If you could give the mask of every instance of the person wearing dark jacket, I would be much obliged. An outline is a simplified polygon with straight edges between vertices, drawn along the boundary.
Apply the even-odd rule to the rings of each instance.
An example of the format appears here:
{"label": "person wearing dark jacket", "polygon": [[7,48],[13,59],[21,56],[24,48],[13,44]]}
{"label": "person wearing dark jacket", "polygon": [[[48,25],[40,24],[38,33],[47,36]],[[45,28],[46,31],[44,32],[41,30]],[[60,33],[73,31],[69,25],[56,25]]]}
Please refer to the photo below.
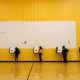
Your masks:
{"label": "person wearing dark jacket", "polygon": [[38,51],[39,55],[39,59],[41,63],[42,61],[42,53],[43,49],[40,45],[39,49],[39,53]]}
{"label": "person wearing dark jacket", "polygon": [[16,47],[15,50],[15,61],[18,61],[18,57],[20,52],[19,48]]}
{"label": "person wearing dark jacket", "polygon": [[64,45],[62,48],[62,54],[64,62],[67,62],[67,54],[69,50],[67,48],[66,49]]}

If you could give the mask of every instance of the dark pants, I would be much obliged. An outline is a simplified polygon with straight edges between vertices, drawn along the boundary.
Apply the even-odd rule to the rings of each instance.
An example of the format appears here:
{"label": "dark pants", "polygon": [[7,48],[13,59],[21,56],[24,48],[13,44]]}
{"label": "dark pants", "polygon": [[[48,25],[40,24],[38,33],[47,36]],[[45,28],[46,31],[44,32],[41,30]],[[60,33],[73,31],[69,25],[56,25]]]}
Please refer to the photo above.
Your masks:
{"label": "dark pants", "polygon": [[18,61],[18,54],[15,54],[15,61]]}
{"label": "dark pants", "polygon": [[67,53],[62,54],[63,56],[64,63],[65,62],[67,62]]}
{"label": "dark pants", "polygon": [[43,53],[39,53],[39,59],[41,63],[42,61],[42,56],[41,58],[42,54]]}

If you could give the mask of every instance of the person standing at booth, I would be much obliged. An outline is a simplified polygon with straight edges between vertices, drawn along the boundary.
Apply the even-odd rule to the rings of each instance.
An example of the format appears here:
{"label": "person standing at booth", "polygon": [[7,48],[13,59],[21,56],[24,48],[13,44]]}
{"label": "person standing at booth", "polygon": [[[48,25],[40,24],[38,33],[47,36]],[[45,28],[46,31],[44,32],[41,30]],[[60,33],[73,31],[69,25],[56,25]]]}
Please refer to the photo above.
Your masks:
{"label": "person standing at booth", "polygon": [[62,50],[62,54],[64,62],[68,63],[67,62],[67,54],[69,50],[66,48],[65,47],[63,44]]}
{"label": "person standing at booth", "polygon": [[42,53],[43,49],[40,45],[39,49],[39,53],[38,51],[39,55],[39,59],[41,63],[42,61]]}
{"label": "person standing at booth", "polygon": [[20,53],[19,48],[16,47],[15,50],[15,61],[18,61],[18,57]]}

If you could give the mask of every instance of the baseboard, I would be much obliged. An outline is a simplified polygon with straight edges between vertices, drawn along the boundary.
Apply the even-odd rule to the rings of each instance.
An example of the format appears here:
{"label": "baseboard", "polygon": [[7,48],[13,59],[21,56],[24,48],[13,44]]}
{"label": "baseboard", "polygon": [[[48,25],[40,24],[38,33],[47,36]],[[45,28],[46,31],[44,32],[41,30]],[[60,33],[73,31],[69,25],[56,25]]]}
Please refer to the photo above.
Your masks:
{"label": "baseboard", "polygon": [[[1,62],[41,62],[39,61],[0,61]],[[44,62],[64,62],[62,61],[41,61]],[[66,61],[69,62],[80,62],[80,60],[75,60],[77,61]]]}

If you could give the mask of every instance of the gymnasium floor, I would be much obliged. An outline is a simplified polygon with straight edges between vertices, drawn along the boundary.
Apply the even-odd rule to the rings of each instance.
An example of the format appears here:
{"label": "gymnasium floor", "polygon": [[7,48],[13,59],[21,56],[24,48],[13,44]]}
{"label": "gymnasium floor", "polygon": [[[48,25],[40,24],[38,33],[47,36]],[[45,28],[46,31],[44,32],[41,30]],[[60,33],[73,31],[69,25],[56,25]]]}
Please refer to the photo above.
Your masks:
{"label": "gymnasium floor", "polygon": [[67,64],[62,62],[41,62],[43,63],[35,62],[31,63],[33,62],[0,62],[0,80],[80,80],[80,62],[68,62]]}

